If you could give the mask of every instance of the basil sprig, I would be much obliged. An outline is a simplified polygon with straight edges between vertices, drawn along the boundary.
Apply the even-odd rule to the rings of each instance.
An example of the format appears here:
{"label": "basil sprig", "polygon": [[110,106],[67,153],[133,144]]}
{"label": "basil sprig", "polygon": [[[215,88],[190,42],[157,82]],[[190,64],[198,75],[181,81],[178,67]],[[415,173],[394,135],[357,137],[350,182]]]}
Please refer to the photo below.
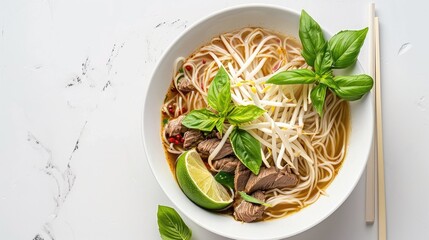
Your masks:
{"label": "basil sprig", "polygon": [[190,240],[192,236],[192,232],[177,212],[173,208],[165,206],[159,205],[158,204],[157,219],[161,239],[166,240]]}
{"label": "basil sprig", "polygon": [[221,67],[215,76],[208,90],[208,103],[211,108],[217,112],[210,111],[209,109],[200,109],[191,111],[183,120],[182,123],[186,127],[203,131],[211,131],[215,128],[222,134],[225,120],[234,125],[237,125],[255,120],[266,111],[254,105],[239,106],[235,106],[231,103],[230,82],[228,75],[224,68]]}
{"label": "basil sprig", "polygon": [[224,127],[224,122],[226,121],[235,126],[229,138],[234,152],[238,159],[255,174],[258,174],[262,163],[261,146],[258,140],[256,139],[246,131],[239,128],[239,125],[253,121],[263,114],[266,111],[254,105],[238,106],[233,105],[231,101],[230,82],[228,75],[225,69],[221,67],[214,78],[208,89],[208,106],[215,111],[208,109],[200,109],[191,111],[183,120],[182,124],[188,128],[209,132],[216,128],[222,134]]}
{"label": "basil sprig", "polygon": [[293,84],[316,84],[310,94],[313,106],[320,116],[323,116],[323,110],[326,94],[326,90],[329,89],[339,97],[346,100],[351,101],[357,100],[370,91],[373,86],[373,80],[369,75],[333,76],[333,69],[347,68],[355,63],[369,28],[365,28],[360,30],[349,30],[341,31],[334,35],[327,43],[319,25],[309,14],[302,10],[300,21],[299,34],[303,47],[302,54],[308,65],[313,67],[314,70],[306,69],[300,69],[285,71],[278,73],[265,82],[278,85]]}

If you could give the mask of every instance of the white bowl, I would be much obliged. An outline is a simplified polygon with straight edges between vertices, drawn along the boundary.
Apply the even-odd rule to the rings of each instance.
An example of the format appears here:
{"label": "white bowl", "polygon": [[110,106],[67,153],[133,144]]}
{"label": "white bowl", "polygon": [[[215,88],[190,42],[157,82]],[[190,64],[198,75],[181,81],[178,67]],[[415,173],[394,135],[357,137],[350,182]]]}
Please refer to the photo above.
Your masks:
{"label": "white bowl", "polygon": [[[146,156],[153,173],[164,192],[180,211],[193,221],[208,230],[223,236],[235,239],[277,239],[293,236],[314,226],[326,218],[342,204],[352,191],[357,183],[365,167],[370,148],[373,131],[373,103],[368,95],[361,100],[351,104],[351,134],[349,140],[348,152],[344,163],[337,176],[327,189],[328,197],[322,196],[313,204],[292,215],[280,219],[246,224],[236,221],[229,215],[215,213],[202,209],[189,200],[180,189],[170,169],[165,157],[160,136],[161,127],[160,118],[160,109],[171,80],[173,64],[177,57],[189,55],[218,34],[250,26],[258,26],[278,31],[298,38],[299,18],[300,14],[292,10],[277,6],[257,4],[259,5],[245,5],[226,9],[215,13],[195,23],[176,39],[164,53],[154,71],[147,90],[143,114],[142,130]],[[353,73],[359,73],[364,72],[358,63],[354,68],[349,70]]]}

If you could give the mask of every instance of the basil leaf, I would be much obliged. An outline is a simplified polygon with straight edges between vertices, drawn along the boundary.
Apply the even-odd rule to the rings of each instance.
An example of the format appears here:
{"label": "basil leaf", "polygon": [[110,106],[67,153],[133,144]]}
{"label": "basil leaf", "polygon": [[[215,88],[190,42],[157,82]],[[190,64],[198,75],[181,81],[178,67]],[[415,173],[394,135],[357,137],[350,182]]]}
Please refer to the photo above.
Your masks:
{"label": "basil leaf", "polygon": [[306,61],[308,65],[313,66],[318,52],[322,49],[326,41],[325,41],[323,33],[318,23],[306,12],[303,9],[300,17],[299,36],[302,43],[303,47],[302,55]]}
{"label": "basil leaf", "polygon": [[369,75],[361,74],[363,75],[341,76],[337,76],[333,79],[336,83],[338,85],[338,89],[334,89],[335,94],[341,98],[350,101],[358,100],[365,94],[370,91],[373,86],[373,80]]}
{"label": "basil leaf", "polygon": [[177,212],[173,208],[165,206],[159,205],[158,204],[157,219],[160,235],[161,235],[161,239],[166,240],[187,240],[191,239],[192,232]]}
{"label": "basil leaf", "polygon": [[225,118],[223,117],[222,117],[218,119],[216,123],[216,128],[220,134],[221,136],[223,132]]}
{"label": "basil leaf", "polygon": [[314,72],[308,69],[298,69],[294,70],[284,71],[276,74],[267,81],[266,83],[270,83],[278,85],[293,84],[310,84],[315,82],[315,76],[316,76]]}
{"label": "basil leaf", "polygon": [[202,131],[212,131],[218,121],[219,117],[214,113],[206,109],[200,109],[196,110],[193,110],[183,119],[182,124],[188,128],[201,130]]}
{"label": "basil leaf", "polygon": [[256,175],[259,173],[260,167],[262,163],[261,146],[260,142],[251,135],[246,131],[235,127],[233,131],[231,132],[230,139],[233,150],[238,159],[250,170]]}
{"label": "basil leaf", "polygon": [[231,103],[228,109],[227,114],[228,116],[229,114],[235,107],[236,106],[232,103]]}
{"label": "basil leaf", "polygon": [[261,116],[265,111],[265,110],[258,107],[254,105],[248,105],[246,106],[237,106],[230,111],[227,116],[228,122],[234,125],[237,125],[243,123],[249,122],[254,120]]}
{"label": "basil leaf", "polygon": [[331,73],[332,71],[332,67],[333,61],[331,55],[329,51],[326,51],[326,44],[325,46],[319,53],[318,52],[314,63],[315,73],[321,76],[327,73]]}
{"label": "basil leaf", "polygon": [[363,28],[365,29],[354,31],[356,30],[347,30],[339,32],[330,39],[328,44],[328,48],[331,53],[333,61],[332,68],[345,68],[353,64],[357,61],[357,57],[364,42],[366,35],[368,31],[368,28]]}
{"label": "basil leaf", "polygon": [[232,189],[234,189],[234,175],[230,173],[222,171],[219,172],[214,176],[215,180],[223,185]]}
{"label": "basil leaf", "polygon": [[329,76],[325,76],[320,79],[320,83],[321,83],[333,89],[338,89],[338,87],[337,83],[333,80],[333,76],[331,75],[327,75]]}
{"label": "basil leaf", "polygon": [[225,69],[221,67],[215,76],[209,87],[208,92],[208,102],[209,106],[216,110],[219,114],[224,116],[227,112],[231,101],[230,84],[229,77]]}
{"label": "basil leaf", "polygon": [[326,94],[327,86],[323,84],[319,84],[313,88],[310,95],[312,102],[313,105],[316,110],[321,117],[323,116],[323,110]]}
{"label": "basil leaf", "polygon": [[242,191],[239,191],[240,196],[246,201],[249,202],[265,206],[266,207],[271,207],[273,206],[269,204],[254,197],[249,195]]}

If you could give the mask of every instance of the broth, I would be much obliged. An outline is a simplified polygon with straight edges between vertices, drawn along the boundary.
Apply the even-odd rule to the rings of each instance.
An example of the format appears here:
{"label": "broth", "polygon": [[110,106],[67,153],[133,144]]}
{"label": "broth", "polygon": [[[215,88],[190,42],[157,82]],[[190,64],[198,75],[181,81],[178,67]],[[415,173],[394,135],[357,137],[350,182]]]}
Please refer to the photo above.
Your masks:
{"label": "broth", "polygon": [[[348,102],[339,99],[328,90],[325,105],[325,114],[323,118],[313,114],[312,105],[309,105],[310,110],[305,110],[302,115],[309,114],[304,120],[300,119],[291,120],[296,111],[294,107],[281,107],[277,110],[268,107],[264,109],[274,118],[284,115],[289,123],[293,121],[303,132],[297,133],[296,146],[309,146],[304,149],[314,149],[310,152],[303,152],[314,161],[313,165],[309,165],[304,155],[297,151],[298,156],[291,156],[295,160],[296,168],[295,173],[299,178],[298,186],[265,191],[266,198],[276,203],[274,207],[265,209],[263,220],[267,220],[284,216],[294,213],[316,201],[326,190],[337,174],[341,167],[347,151],[348,138],[350,130],[350,109]],[[163,140],[166,159],[174,176],[176,160],[178,156],[184,149],[180,147],[172,147],[164,133],[165,124],[168,120],[190,112],[191,110],[205,108],[206,104],[200,90],[196,89],[184,93],[176,89],[180,79],[188,78],[196,81],[203,92],[207,93],[207,89],[214,76],[216,64],[207,53],[212,45],[214,49],[225,48],[219,38],[214,38],[210,43],[200,48],[186,59],[182,59],[175,64],[181,63],[181,67],[175,66],[173,80],[166,95],[161,114],[161,123],[162,127],[161,136]],[[289,64],[298,61],[301,65],[302,56],[293,49],[300,49],[300,44],[293,38],[261,29],[263,33],[282,40],[278,44],[284,44],[284,48],[276,49],[274,54],[279,54],[276,61],[266,60],[263,65],[268,67],[260,69],[259,77],[271,74],[272,69],[278,69],[285,64]],[[291,87],[278,90],[293,103],[299,104],[298,99],[307,99],[312,86],[302,85],[288,85]],[[306,180],[312,171],[315,183],[307,190],[300,186],[304,190],[296,189],[300,184],[311,180]],[[263,146],[263,152],[269,156],[267,160],[273,167],[277,166],[269,148]],[[247,29],[253,32],[246,32],[241,35],[244,39],[259,28],[247,28],[230,34],[238,34]],[[242,55],[246,55],[246,49],[241,47],[239,41],[232,37],[231,43],[237,42],[237,49]],[[296,201],[284,202],[276,199],[280,196],[293,196]],[[255,133],[263,137],[267,136],[259,129],[254,129]],[[253,39],[257,43],[263,41],[264,37],[258,36]],[[194,68],[198,69],[197,76],[191,77],[190,73],[195,74]],[[231,208],[223,212],[232,215]],[[307,107],[303,106],[297,110],[302,111]],[[285,155],[289,153],[283,149]],[[277,46],[275,41],[272,45]],[[189,62],[193,64],[187,66]]]}

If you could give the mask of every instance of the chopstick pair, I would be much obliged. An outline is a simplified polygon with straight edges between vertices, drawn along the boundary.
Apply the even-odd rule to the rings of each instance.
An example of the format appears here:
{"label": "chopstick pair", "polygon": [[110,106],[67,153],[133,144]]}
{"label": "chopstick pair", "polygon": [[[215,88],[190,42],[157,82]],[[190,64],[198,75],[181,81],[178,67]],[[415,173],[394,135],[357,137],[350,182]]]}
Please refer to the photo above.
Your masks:
{"label": "chopstick pair", "polygon": [[375,160],[377,163],[377,171],[378,209],[378,240],[386,240],[386,204],[385,193],[384,164],[383,147],[382,124],[381,86],[380,51],[379,18],[375,16],[375,4],[371,3],[369,9],[369,25],[370,40],[371,40],[369,48],[369,73],[371,77],[375,78],[375,106],[376,114],[375,118],[376,124],[376,138],[373,142],[373,150],[374,154],[373,158],[370,158],[367,164],[366,187],[366,212],[365,217],[367,223],[372,224],[375,219]]}

